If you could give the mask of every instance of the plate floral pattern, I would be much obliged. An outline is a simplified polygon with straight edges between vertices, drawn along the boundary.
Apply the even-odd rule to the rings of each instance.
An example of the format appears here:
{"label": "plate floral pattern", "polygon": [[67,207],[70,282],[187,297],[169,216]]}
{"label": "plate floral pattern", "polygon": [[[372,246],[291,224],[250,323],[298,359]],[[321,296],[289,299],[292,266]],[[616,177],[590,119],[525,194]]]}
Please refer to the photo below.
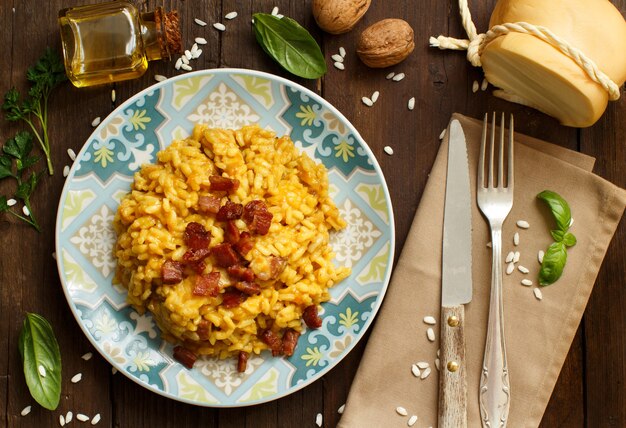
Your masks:
{"label": "plate floral pattern", "polygon": [[[62,192],[56,222],[56,252],[60,278],[71,309],[84,332],[96,349],[116,368],[134,381],[155,392],[174,399],[198,405],[220,407],[236,407],[269,401],[296,391],[324,375],[349,352],[363,335],[381,304],[389,280],[394,250],[393,214],[388,191],[381,171],[371,151],[350,123],[334,108],[314,93],[290,81],[268,74],[248,70],[220,69],[193,72],[160,82],[130,98],[99,125],[78,155]],[[116,237],[112,227],[112,220],[120,200],[129,190],[135,172],[145,163],[155,161],[157,153],[174,139],[187,137],[197,121],[218,127],[236,128],[253,122],[282,134],[290,134],[297,147],[328,167],[331,193],[348,227],[331,238],[338,263],[352,267],[352,275],[331,290],[331,300],[323,305],[323,326],[318,330],[308,330],[300,339],[294,355],[289,358],[276,358],[266,355],[252,357],[244,374],[238,374],[233,361],[201,358],[190,371],[172,358],[172,345],[162,340],[158,328],[149,313],[141,315],[126,303],[126,291],[111,283],[116,263],[112,253]]]}

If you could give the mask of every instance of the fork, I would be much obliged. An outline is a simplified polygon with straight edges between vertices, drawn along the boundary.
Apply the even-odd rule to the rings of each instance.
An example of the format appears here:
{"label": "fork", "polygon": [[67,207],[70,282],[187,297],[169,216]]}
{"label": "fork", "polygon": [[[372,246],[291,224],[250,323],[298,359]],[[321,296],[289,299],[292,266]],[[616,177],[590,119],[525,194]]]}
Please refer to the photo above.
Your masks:
{"label": "fork", "polygon": [[[514,124],[513,115],[510,116],[508,139],[507,174],[506,187],[504,181],[505,117],[503,112],[501,119],[497,165],[494,164],[494,154],[496,127],[496,115],[494,111],[493,115],[488,153],[486,153],[488,124],[488,114],[485,113],[478,169],[477,184],[477,204],[490,225],[492,241],[492,275],[488,326],[479,392],[479,404],[482,424],[483,428],[506,427],[508,418],[510,401],[510,387],[505,344],[502,296],[502,226],[513,205],[514,176],[513,133]],[[487,183],[484,178],[486,157],[488,156],[488,170]],[[496,173],[494,168],[497,168],[497,184],[494,180]]]}

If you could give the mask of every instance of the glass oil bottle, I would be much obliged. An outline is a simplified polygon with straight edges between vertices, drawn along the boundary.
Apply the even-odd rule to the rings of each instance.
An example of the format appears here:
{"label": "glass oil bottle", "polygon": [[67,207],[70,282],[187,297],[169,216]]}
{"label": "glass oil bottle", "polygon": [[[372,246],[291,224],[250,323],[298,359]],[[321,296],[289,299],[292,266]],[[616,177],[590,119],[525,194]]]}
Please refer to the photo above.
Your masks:
{"label": "glass oil bottle", "polygon": [[148,60],[170,59],[172,54],[181,53],[182,49],[178,11],[165,12],[158,6],[153,12],[141,13],[132,3],[125,1],[112,1],[104,3],[65,9],[59,11],[59,21],[66,72],[71,82],[77,87],[82,87],[108,83],[136,78],[144,74],[148,67]]}

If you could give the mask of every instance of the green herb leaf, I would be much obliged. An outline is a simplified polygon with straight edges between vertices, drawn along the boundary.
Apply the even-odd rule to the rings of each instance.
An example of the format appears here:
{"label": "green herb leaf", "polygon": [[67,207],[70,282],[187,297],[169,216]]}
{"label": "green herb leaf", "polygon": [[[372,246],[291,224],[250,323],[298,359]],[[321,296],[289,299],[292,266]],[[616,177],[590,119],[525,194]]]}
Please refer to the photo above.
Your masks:
{"label": "green herb leaf", "polygon": [[325,59],[318,44],[308,31],[294,20],[287,17],[279,18],[273,15],[264,13],[255,13],[253,17],[253,26],[257,40],[266,53],[279,63],[283,68],[297,76],[310,79],[315,79],[325,74],[327,70]]}
{"label": "green herb leaf", "polygon": [[571,214],[569,205],[562,197],[555,192],[547,190],[542,191],[536,197],[546,202],[550,208],[559,229],[563,231],[567,231],[571,222]]}
{"label": "green herb leaf", "polygon": [[34,156],[30,156],[22,160],[22,170],[25,170],[34,165],[42,158],[40,157]]}
{"label": "green herb leaf", "polygon": [[20,107],[20,97],[18,92],[15,88],[11,88],[5,95],[4,100],[2,107],[6,112],[6,119],[10,121],[15,121],[19,120],[23,118],[23,114]]}
{"label": "green herb leaf", "polygon": [[561,230],[551,230],[550,232],[555,242],[561,242],[563,239],[563,237],[566,232]]}
{"label": "green herb leaf", "polygon": [[577,244],[577,240],[576,238],[572,233],[568,232],[564,234],[562,241],[567,247],[571,247]]}
{"label": "green herb leaf", "polygon": [[6,212],[9,208],[7,201],[7,199],[4,195],[0,195],[0,212]]}
{"label": "green herb leaf", "polygon": [[[46,319],[37,314],[27,313],[19,339],[19,348],[23,363],[26,382],[32,397],[43,407],[50,410],[55,410],[58,406],[60,400],[61,386],[61,357],[58,344],[51,326]],[[42,366],[45,371],[45,377],[40,372]]]}
{"label": "green herb leaf", "polygon": [[549,246],[545,254],[544,255],[539,275],[539,282],[541,286],[549,285],[557,281],[561,277],[567,260],[567,253],[565,245],[563,242],[555,242]]}
{"label": "green herb leaf", "polygon": [[12,167],[12,162],[8,155],[1,155],[0,158],[0,179],[8,177],[13,176]]}
{"label": "green herb leaf", "polygon": [[33,146],[32,138],[32,134],[26,131],[22,131],[17,133],[14,138],[8,139],[3,148],[4,152],[20,160],[25,159],[32,150]]}

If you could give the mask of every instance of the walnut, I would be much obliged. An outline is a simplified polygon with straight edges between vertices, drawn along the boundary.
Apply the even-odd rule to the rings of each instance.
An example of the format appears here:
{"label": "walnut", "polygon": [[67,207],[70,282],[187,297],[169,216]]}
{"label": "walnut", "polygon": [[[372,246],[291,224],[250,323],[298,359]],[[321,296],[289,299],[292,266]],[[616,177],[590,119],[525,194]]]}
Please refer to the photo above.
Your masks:
{"label": "walnut", "polygon": [[350,31],[368,10],[371,0],[313,0],[312,6],[314,18],[321,29],[332,34],[341,34]]}
{"label": "walnut", "polygon": [[362,32],[357,45],[357,53],[361,60],[368,66],[374,68],[382,68],[391,66],[397,64],[405,59],[415,49],[413,28],[406,21],[399,19],[384,19],[370,26]]}

